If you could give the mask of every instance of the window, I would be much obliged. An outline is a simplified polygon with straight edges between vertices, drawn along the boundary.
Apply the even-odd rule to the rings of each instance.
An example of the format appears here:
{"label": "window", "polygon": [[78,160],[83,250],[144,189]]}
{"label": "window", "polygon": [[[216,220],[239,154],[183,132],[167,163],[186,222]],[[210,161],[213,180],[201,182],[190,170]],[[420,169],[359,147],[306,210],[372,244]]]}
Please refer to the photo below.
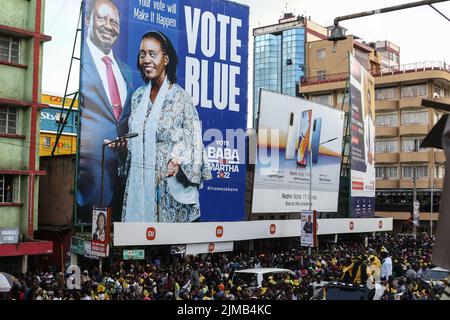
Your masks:
{"label": "window", "polygon": [[402,125],[421,124],[427,124],[429,123],[428,116],[428,111],[403,111],[402,114],[401,121]]}
{"label": "window", "polygon": [[317,52],[317,58],[318,60],[322,60],[326,58],[326,53],[325,49],[318,49]]}
{"label": "window", "polygon": [[375,145],[375,152],[380,153],[384,153],[391,152],[395,153],[398,152],[398,141],[396,140],[376,140]]}
{"label": "window", "polygon": [[436,165],[434,169],[435,174],[435,178],[438,179],[444,179],[445,175],[445,165]]}
{"label": "window", "polygon": [[375,90],[375,99],[378,100],[393,100],[398,99],[397,91],[397,87],[391,87],[389,88],[379,88]]}
{"label": "window", "polygon": [[17,134],[17,108],[15,107],[8,107],[0,106],[0,134]]}
{"label": "window", "polygon": [[14,63],[19,63],[20,57],[20,39],[18,38],[13,37],[4,35],[0,35],[0,60],[1,60]]}
{"label": "window", "polygon": [[317,78],[320,80],[325,80],[327,78],[326,74],[326,70],[319,70],[321,71],[317,71]]}
{"label": "window", "polygon": [[376,178],[379,179],[398,179],[398,168],[395,166],[385,166],[383,167],[376,167]]}
{"label": "window", "polygon": [[423,137],[413,137],[411,138],[403,138],[402,141],[402,152],[426,152],[427,150],[427,148],[420,148],[420,145],[423,140]]}
{"label": "window", "polygon": [[332,105],[332,96],[331,94],[327,94],[325,95],[319,95],[313,96],[311,97],[311,101],[312,101],[319,104],[330,106]]}
{"label": "window", "polygon": [[11,203],[13,200],[13,176],[9,175],[0,175],[0,203]]}
{"label": "window", "polygon": [[349,103],[349,95],[348,92],[345,96],[344,102],[343,100],[344,96],[344,92],[338,92],[337,95],[337,105],[339,106],[343,103],[341,102],[348,103]]}
{"label": "window", "polygon": [[414,171],[417,179],[424,178],[428,177],[428,166],[426,165],[422,166],[403,166],[403,178],[406,179],[412,179],[413,177]]}
{"label": "window", "polygon": [[427,96],[427,84],[418,84],[420,85],[415,85],[403,86],[401,89],[401,94],[402,98],[405,97],[414,97]]}
{"label": "window", "polygon": [[376,126],[385,127],[397,127],[398,125],[398,114],[396,113],[388,113],[384,114],[377,114],[375,118],[375,124]]}
{"label": "window", "polygon": [[46,147],[51,147],[51,138],[49,137],[43,137],[43,146]]}
{"label": "window", "polygon": [[447,97],[447,90],[438,86],[434,85],[433,88],[433,98],[443,98]]}

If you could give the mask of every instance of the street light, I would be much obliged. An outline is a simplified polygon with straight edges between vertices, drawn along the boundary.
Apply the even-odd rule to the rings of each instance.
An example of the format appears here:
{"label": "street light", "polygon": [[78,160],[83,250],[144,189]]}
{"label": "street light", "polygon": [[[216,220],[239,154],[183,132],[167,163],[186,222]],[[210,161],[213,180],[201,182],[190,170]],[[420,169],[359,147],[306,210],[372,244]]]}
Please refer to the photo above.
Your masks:
{"label": "street light", "polygon": [[438,12],[448,20],[450,20],[432,5],[433,3],[444,2],[449,0],[424,0],[426,1],[421,1],[388,7],[386,7],[379,9],[351,14],[343,16],[339,16],[334,19],[334,24],[330,32],[330,37],[327,39],[336,43],[337,41],[346,39],[345,32],[345,28],[338,25],[340,21],[353,19],[383,13],[400,10],[421,6],[428,5]]}
{"label": "street light", "polygon": [[128,139],[134,138],[138,136],[138,133],[129,133],[113,141],[104,142],[102,146],[102,154],[101,175],[101,188],[100,203],[100,207],[103,208],[103,203],[104,183],[104,172],[105,152],[105,148],[110,145],[118,142],[122,142]]}

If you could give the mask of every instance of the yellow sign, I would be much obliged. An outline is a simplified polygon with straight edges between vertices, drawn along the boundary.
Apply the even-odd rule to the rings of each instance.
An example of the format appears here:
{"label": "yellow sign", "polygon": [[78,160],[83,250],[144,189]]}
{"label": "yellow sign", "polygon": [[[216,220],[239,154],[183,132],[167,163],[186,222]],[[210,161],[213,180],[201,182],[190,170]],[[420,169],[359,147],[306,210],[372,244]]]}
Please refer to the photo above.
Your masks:
{"label": "yellow sign", "polygon": [[[49,95],[47,94],[42,94],[41,99],[41,103],[43,104],[47,104],[51,106],[62,107],[63,97]],[[72,99],[68,98],[66,98],[64,105],[67,108],[69,108],[72,102]],[[74,105],[74,109],[78,109],[78,100],[75,100]]]}
{"label": "yellow sign", "polygon": [[[55,150],[55,155],[67,155],[76,154],[77,137],[70,135],[61,135],[58,144],[57,148]],[[40,138],[40,156],[51,156],[52,151],[56,141],[56,134],[48,133],[42,133],[41,131]]]}

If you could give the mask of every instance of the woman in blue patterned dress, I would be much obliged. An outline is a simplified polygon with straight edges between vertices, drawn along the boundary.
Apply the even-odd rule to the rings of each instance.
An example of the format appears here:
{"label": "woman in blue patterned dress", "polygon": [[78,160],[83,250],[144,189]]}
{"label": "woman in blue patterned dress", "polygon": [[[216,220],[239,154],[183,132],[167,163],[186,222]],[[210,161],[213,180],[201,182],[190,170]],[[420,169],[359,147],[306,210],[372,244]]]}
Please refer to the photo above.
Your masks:
{"label": "woman in blue patterned dress", "polygon": [[191,222],[200,218],[199,191],[204,181],[212,178],[202,140],[202,132],[198,114],[191,98],[177,83],[176,70],[178,58],[171,42],[164,34],[152,30],[142,37],[137,64],[138,69],[146,85],[137,89],[133,95],[129,120],[129,131],[140,135],[136,138],[128,140],[127,170],[128,170],[122,217],[122,222]]}

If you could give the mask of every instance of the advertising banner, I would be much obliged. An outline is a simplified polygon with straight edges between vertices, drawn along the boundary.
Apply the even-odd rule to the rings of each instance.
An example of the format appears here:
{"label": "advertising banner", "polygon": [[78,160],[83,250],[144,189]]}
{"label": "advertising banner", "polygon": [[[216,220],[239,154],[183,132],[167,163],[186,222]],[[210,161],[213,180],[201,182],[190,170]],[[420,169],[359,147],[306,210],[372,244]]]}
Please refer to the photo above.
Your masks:
{"label": "advertising banner", "polygon": [[244,215],[245,177],[245,138],[247,107],[249,7],[222,0],[203,1],[196,0],[88,0],[83,2],[83,27],[80,84],[80,101],[81,117],[79,167],[77,198],[77,220],[88,221],[92,207],[100,205],[103,145],[131,133],[139,134],[119,144],[112,144],[105,148],[104,167],[103,206],[112,207],[112,220],[118,222],[152,222],[241,221]]}
{"label": "advertising banner", "polygon": [[351,119],[351,144],[350,148],[351,156],[351,217],[355,218],[364,217],[373,217],[375,213],[375,155],[374,151],[375,139],[375,128],[374,121],[375,117],[374,90],[374,78],[361,65],[354,56],[350,55],[350,87]]}
{"label": "advertising banner", "polygon": [[123,250],[123,260],[144,260],[145,258],[145,251],[143,250]]}
{"label": "advertising banner", "polygon": [[316,213],[312,211],[301,212],[301,233],[300,231],[301,237],[300,235],[301,241],[301,246],[310,247],[315,247],[315,243],[317,227]]}
{"label": "advertising banner", "polygon": [[92,254],[101,257],[107,257],[109,254],[110,232],[110,216],[111,218],[110,210],[102,210],[98,209],[93,211],[92,218],[92,235],[91,248]]}
{"label": "advertising banner", "polygon": [[420,225],[420,202],[416,200],[413,204],[413,225],[417,227],[418,226]]}
{"label": "advertising banner", "polygon": [[252,213],[291,212],[297,212],[310,209],[310,194],[312,199],[312,208],[317,211],[328,212],[337,212],[341,161],[344,112],[299,98],[261,90],[257,149],[253,195]]}

